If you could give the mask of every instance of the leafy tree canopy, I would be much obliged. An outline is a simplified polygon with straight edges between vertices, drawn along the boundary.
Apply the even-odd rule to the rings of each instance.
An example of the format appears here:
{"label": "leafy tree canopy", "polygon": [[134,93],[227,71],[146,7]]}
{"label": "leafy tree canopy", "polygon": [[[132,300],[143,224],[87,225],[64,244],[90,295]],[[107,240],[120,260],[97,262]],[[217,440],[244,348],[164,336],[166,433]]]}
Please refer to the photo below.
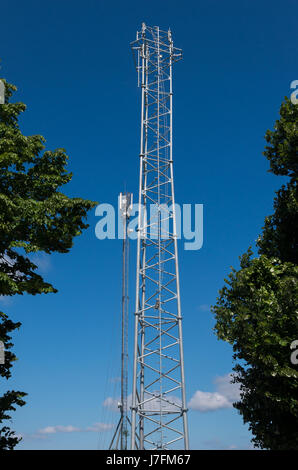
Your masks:
{"label": "leafy tree canopy", "polygon": [[[81,198],[70,198],[59,190],[72,179],[72,174],[66,171],[66,167],[68,158],[64,149],[60,148],[53,151],[45,150],[45,140],[41,135],[23,136],[18,121],[20,115],[27,107],[22,103],[11,103],[10,99],[17,87],[4,81],[5,87],[5,104],[0,105],[0,296],[21,295],[25,293],[34,295],[43,293],[58,292],[55,288],[36,273],[37,266],[31,261],[28,254],[35,252],[54,253],[52,252],[66,253],[71,249],[74,237],[79,235],[89,226],[85,221],[88,212],[97,203]],[[10,320],[7,315],[0,312],[0,339],[5,345],[5,364],[0,366],[0,376],[8,379],[11,374],[11,367],[16,358],[11,351],[12,346],[10,332],[21,326],[19,322],[15,323]],[[15,409],[14,405],[22,406],[25,402],[23,398],[26,394],[22,392],[8,391],[0,400],[0,422],[11,417],[5,412]],[[0,449],[12,449],[19,440],[8,427],[4,426],[0,431]]]}
{"label": "leafy tree canopy", "polygon": [[212,307],[216,320],[215,331],[219,339],[225,340],[233,346],[235,364],[233,381],[240,384],[241,398],[234,406],[240,413],[252,432],[255,446],[266,449],[278,450],[285,449],[298,449],[298,367],[291,362],[290,344],[298,338],[298,276],[297,253],[298,203],[297,193],[298,121],[298,107],[294,105],[286,98],[280,108],[280,118],[276,123],[273,131],[267,131],[266,140],[269,145],[265,149],[264,154],[270,163],[270,171],[277,175],[287,176],[289,180],[276,194],[273,215],[266,217],[262,233],[257,242],[260,257],[254,258],[250,248],[240,259],[240,269],[236,271],[233,267],[224,287],[220,290],[216,305]]}

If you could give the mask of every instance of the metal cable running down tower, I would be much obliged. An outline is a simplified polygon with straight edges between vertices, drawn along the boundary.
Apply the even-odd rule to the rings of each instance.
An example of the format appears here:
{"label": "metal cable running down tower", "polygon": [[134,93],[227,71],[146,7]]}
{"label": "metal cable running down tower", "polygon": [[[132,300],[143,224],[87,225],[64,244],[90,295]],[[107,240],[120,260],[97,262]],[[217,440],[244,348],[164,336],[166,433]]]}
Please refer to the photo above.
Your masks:
{"label": "metal cable running down tower", "polygon": [[172,154],[172,64],[183,57],[181,50],[174,47],[170,30],[166,32],[156,27],[149,27],[144,24],[135,41],[131,43],[134,54],[138,75],[138,83],[142,90],[139,198],[137,257],[135,325],[131,431],[131,449],[162,449],[181,448],[188,449],[188,433],[182,336],[176,225],[176,210],[174,196],[173,163]]}

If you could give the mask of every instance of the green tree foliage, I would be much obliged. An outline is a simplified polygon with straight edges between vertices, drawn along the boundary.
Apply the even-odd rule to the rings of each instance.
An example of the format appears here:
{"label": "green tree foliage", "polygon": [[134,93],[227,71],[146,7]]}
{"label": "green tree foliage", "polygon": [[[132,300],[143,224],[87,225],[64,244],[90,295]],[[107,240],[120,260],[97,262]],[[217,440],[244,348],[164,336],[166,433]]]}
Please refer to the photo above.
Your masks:
{"label": "green tree foliage", "polygon": [[[5,104],[0,105],[0,296],[21,295],[25,293],[34,295],[43,293],[58,292],[55,288],[36,273],[37,266],[31,261],[28,255],[33,252],[42,252],[50,254],[54,252],[67,253],[73,245],[73,239],[89,226],[84,221],[88,212],[96,203],[88,200],[68,197],[58,190],[72,179],[72,174],[66,171],[67,157],[64,148],[53,151],[45,151],[45,140],[41,135],[23,136],[18,123],[19,116],[27,107],[22,103],[11,103],[10,99],[16,87],[3,80],[5,84]],[[0,316],[0,340],[5,344],[5,364],[0,365],[0,376],[8,379],[11,375],[11,368],[16,358],[11,349],[13,345],[9,333],[20,327],[21,323],[14,323],[1,311]],[[23,397],[27,394],[19,391],[8,391],[0,400],[0,424],[11,417],[5,412],[14,410],[16,405],[21,406],[25,404]],[[0,431],[0,449],[12,449],[20,439],[5,425]]]}
{"label": "green tree foliage", "polygon": [[273,215],[266,217],[262,233],[257,242],[260,257],[254,258],[250,248],[240,259],[240,268],[237,272],[233,267],[224,287],[220,290],[216,305],[212,307],[216,319],[215,330],[218,338],[226,341],[233,345],[235,365],[234,370],[234,382],[239,383],[241,393],[240,400],[233,405],[240,413],[252,432],[254,445],[259,448],[275,450],[298,449],[298,367],[290,362],[291,351],[290,344],[298,338],[298,276],[297,253],[298,203],[297,192],[298,158],[298,108],[286,98],[280,108],[280,118],[275,124],[273,131],[267,131],[265,138],[267,143],[264,154],[270,163],[270,171],[277,175],[287,176],[289,181],[276,193]]}
{"label": "green tree foliage", "polygon": [[[16,409],[14,405],[21,406],[25,405],[23,398],[27,394],[23,392],[17,392],[13,390],[5,393],[0,399],[0,424],[5,420],[11,420],[11,415],[6,413],[11,411],[15,411]],[[21,438],[14,433],[8,426],[3,426],[0,431],[0,450],[13,450],[16,445],[20,442]]]}
{"label": "green tree foliage", "polygon": [[259,253],[264,254],[269,257],[277,257],[283,261],[288,261],[298,264],[298,189],[297,185],[298,171],[298,106],[293,104],[287,97],[281,106],[280,113],[280,119],[275,122],[274,131],[268,130],[265,136],[267,143],[264,154],[270,163],[270,171],[276,175],[288,176],[289,180],[286,185],[282,185],[274,200],[274,207],[275,211],[273,215],[266,217],[263,232],[258,241]]}

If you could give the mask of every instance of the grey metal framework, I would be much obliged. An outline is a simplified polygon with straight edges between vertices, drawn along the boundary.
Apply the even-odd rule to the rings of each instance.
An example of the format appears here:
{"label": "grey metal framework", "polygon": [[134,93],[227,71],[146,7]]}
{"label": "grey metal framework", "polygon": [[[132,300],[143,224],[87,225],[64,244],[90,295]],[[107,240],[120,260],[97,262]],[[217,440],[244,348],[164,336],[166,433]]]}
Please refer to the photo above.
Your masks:
{"label": "grey metal framework", "polygon": [[180,299],[175,206],[172,149],[172,65],[183,56],[181,50],[174,47],[170,30],[165,32],[156,27],[150,27],[144,24],[132,44],[138,76],[138,83],[142,90],[139,195],[136,289],[136,297],[132,404],[131,427],[131,449],[189,449],[182,335],[182,322]]}
{"label": "grey metal framework", "polygon": [[110,444],[109,449],[126,450],[128,449],[128,436],[131,423],[128,414],[128,318],[129,300],[128,291],[129,269],[129,239],[127,231],[132,205],[132,194],[127,192],[119,194],[119,209],[121,213],[123,226],[122,262],[122,299],[121,322],[121,394],[120,401],[118,405],[120,413],[120,417]]}

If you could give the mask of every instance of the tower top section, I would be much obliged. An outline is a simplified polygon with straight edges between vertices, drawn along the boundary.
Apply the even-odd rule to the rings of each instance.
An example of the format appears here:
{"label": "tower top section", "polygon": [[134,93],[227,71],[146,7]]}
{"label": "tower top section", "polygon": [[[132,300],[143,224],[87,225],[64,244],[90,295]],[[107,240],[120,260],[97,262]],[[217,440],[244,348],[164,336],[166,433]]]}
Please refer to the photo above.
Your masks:
{"label": "tower top section", "polygon": [[131,46],[133,53],[135,65],[138,73],[138,85],[140,85],[140,73],[142,66],[142,59],[146,60],[149,74],[151,69],[150,65],[154,65],[158,62],[160,71],[169,69],[175,61],[182,59],[182,49],[175,47],[174,48],[172,34],[170,28],[166,31],[162,30],[157,26],[151,27],[142,22],[142,27],[140,31],[137,31],[135,40],[131,42]]}

